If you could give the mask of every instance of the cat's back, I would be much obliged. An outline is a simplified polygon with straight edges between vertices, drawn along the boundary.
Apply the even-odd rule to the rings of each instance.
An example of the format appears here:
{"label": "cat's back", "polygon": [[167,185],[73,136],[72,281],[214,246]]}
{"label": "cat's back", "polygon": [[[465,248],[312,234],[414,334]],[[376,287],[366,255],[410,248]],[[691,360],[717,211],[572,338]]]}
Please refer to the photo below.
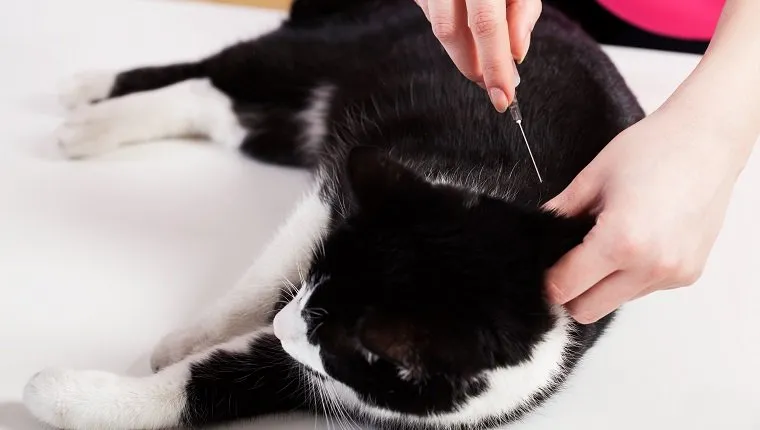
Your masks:
{"label": "cat's back", "polygon": [[445,53],[429,47],[439,43],[431,36],[426,39],[417,38],[418,48],[438,57],[432,72],[423,64],[419,65],[422,75],[430,74],[426,106],[418,94],[426,88],[412,75],[406,92],[398,90],[393,97],[414,99],[420,109],[427,109],[425,116],[432,119],[422,146],[428,148],[429,157],[442,165],[442,176],[476,190],[529,205],[541,204],[561,191],[617,134],[644,117],[644,113],[619,71],[598,43],[558,10],[545,6],[532,34],[530,50],[525,60],[518,67],[521,81],[516,91],[528,142],[544,181],[539,182],[520,130],[508,114],[499,114],[490,104],[485,91],[462,76]]}
{"label": "cat's back", "polygon": [[495,112],[485,91],[462,76],[434,36],[427,21],[414,2],[365,0],[349,3],[337,0],[319,2],[300,0],[302,11],[309,5],[313,14],[311,22],[303,12],[294,27],[320,33],[328,48],[342,53],[343,61],[331,63],[336,86],[332,108],[333,136],[338,142],[336,151],[345,154],[345,146],[361,144],[383,147],[395,157],[424,176],[529,205],[540,204],[563,189],[615,135],[642,117],[643,112],[618,71],[597,43],[561,13],[547,6],[533,31],[530,51],[525,61],[518,67],[521,79],[517,94],[524,119],[523,123],[532,150],[545,181],[539,184],[519,129],[508,115]]}
{"label": "cat's back", "polygon": [[[546,182],[540,189],[542,201],[561,191],[617,134],[644,117],[644,112],[619,71],[598,43],[589,36],[575,23],[553,8],[545,6],[541,17],[533,31],[529,54],[519,68],[521,79],[517,94],[524,119],[523,124],[532,149]],[[510,148],[517,156],[528,157],[521,147],[524,142],[511,140]]]}

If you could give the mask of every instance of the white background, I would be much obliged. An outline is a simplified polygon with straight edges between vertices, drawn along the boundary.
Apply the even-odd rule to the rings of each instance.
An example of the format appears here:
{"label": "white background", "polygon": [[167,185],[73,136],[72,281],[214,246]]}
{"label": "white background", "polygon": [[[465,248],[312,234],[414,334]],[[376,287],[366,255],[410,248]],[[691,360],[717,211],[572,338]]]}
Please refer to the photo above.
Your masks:
{"label": "white background", "polygon": [[[28,0],[2,3],[0,7],[0,294],[0,429],[27,430],[43,428],[30,417],[19,402],[23,385],[32,374],[47,366],[99,369],[134,375],[147,374],[149,352],[157,340],[231,285],[265,244],[308,184],[305,173],[261,165],[215,148],[194,143],[173,142],[128,148],[97,160],[70,162],[60,159],[52,136],[64,113],[54,98],[57,81],[72,73],[95,68],[120,68],[198,58],[239,39],[276,27],[280,13],[178,2],[95,0]],[[724,228],[702,280],[692,288],[655,295],[627,306],[606,338],[592,351],[566,389],[544,408],[513,428],[523,430],[576,429],[760,429],[760,270],[760,230],[754,228],[760,218],[760,161],[757,152],[739,182]],[[697,63],[698,57],[621,49],[608,50],[648,112],[657,107]],[[281,424],[282,428],[315,429],[314,419]],[[276,428],[270,421],[255,428]]]}

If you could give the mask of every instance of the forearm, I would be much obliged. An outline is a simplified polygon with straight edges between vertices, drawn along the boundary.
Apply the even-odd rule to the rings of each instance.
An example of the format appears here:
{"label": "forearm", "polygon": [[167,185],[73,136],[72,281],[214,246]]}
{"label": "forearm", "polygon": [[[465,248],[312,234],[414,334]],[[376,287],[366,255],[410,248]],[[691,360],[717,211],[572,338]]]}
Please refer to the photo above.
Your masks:
{"label": "forearm", "polygon": [[760,15],[760,0],[727,0],[715,33],[707,51],[695,70],[664,105],[663,110],[674,110],[685,114],[686,120],[696,127],[705,127],[723,138],[721,143],[728,149],[736,153],[744,164],[760,134],[760,29],[756,20]]}

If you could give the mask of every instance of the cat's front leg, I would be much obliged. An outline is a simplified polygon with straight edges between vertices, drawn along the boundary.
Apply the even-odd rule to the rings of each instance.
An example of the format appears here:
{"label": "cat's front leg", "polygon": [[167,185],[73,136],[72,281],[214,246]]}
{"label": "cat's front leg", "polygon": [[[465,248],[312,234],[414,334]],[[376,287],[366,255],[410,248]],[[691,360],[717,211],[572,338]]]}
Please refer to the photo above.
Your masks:
{"label": "cat's front leg", "polygon": [[[232,100],[212,85],[208,78],[188,80],[152,91],[137,92],[120,97],[110,98],[94,104],[83,104],[71,111],[57,133],[59,145],[64,153],[71,158],[81,158],[99,155],[126,145],[145,142],[157,139],[201,136],[234,148],[242,144],[248,132],[239,122],[233,108]],[[86,102],[114,80],[107,76],[93,75],[91,88],[83,84],[80,96]]]}
{"label": "cat's front leg", "polygon": [[301,277],[308,270],[314,250],[323,237],[329,222],[330,208],[321,196],[319,190],[315,189],[303,200],[259,258],[238,283],[226,294],[202,314],[195,322],[168,335],[158,345],[151,358],[151,366],[155,371],[178,361],[191,354],[268,324],[273,316],[273,311],[285,288],[300,284]]}
{"label": "cat's front leg", "polygon": [[82,430],[160,429],[181,426],[197,426],[211,423],[299,410],[311,403],[301,377],[309,378],[299,371],[299,364],[286,354],[269,327],[236,338],[226,343],[194,355],[155,374],[145,377],[127,377],[105,372],[50,369],[42,371],[31,378],[24,390],[24,403],[31,413],[41,421],[61,429]]}

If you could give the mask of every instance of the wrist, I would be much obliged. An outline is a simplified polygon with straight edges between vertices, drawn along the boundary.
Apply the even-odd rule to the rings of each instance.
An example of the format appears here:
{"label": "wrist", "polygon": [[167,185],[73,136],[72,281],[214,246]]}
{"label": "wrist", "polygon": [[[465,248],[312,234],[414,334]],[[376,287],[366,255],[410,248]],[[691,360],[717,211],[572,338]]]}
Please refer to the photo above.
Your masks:
{"label": "wrist", "polygon": [[712,59],[705,57],[697,68],[679,87],[669,99],[657,110],[658,114],[668,117],[668,121],[705,136],[704,142],[710,142],[715,146],[714,150],[720,152],[729,152],[743,165],[749,157],[760,135],[760,95],[748,94],[747,88],[738,87],[733,83],[723,84],[721,80],[725,70],[719,65],[713,65]]}
{"label": "wrist", "polygon": [[722,117],[726,112],[701,100],[700,93],[695,95],[680,93],[673,96],[651,116],[658,116],[657,122],[660,127],[667,128],[673,135],[672,139],[683,144],[681,149],[703,161],[705,166],[711,165],[715,172],[720,172],[727,177],[738,177],[744,168],[751,154],[757,138],[756,134],[742,130],[731,121]]}
{"label": "wrist", "polygon": [[713,38],[706,52],[696,68],[664,105],[662,109],[678,111],[679,115],[690,118],[691,127],[715,135],[730,149],[743,153],[748,157],[760,135],[760,62],[760,42],[754,18],[760,10],[760,2],[753,0],[728,0]]}

